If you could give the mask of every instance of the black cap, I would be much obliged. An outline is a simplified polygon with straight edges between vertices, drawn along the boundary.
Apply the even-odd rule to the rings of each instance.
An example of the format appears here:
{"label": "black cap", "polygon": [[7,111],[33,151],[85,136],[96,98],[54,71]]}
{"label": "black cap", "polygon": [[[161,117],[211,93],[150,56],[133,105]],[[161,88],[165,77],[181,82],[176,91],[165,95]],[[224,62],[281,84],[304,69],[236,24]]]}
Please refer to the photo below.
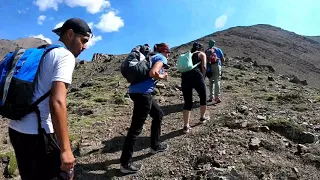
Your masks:
{"label": "black cap", "polygon": [[66,31],[70,29],[72,29],[75,33],[82,34],[82,35],[91,37],[92,36],[92,32],[88,24],[83,20],[79,18],[70,18],[72,19],[68,19],[62,26],[62,27],[57,28],[51,31],[57,34],[59,36],[61,36],[62,32]]}

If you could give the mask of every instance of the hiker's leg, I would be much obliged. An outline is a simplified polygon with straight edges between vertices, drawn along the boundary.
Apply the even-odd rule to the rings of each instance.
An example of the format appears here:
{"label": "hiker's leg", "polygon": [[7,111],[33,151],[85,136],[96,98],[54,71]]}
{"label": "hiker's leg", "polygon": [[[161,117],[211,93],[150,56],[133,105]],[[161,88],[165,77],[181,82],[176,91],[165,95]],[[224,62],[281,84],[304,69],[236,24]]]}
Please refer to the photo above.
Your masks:
{"label": "hiker's leg", "polygon": [[214,84],[214,73],[213,68],[214,64],[210,64],[208,68],[211,68],[212,75],[209,79],[209,100],[212,100],[214,95],[214,88],[213,90],[214,86],[213,88]]}
{"label": "hiker's leg", "polygon": [[183,79],[181,85],[184,101],[183,113],[184,125],[185,126],[189,126],[189,123],[191,111],[193,104],[192,98],[193,100],[192,91],[192,87],[188,81],[190,81],[193,79]]}
{"label": "hiker's leg", "polygon": [[24,134],[16,131],[12,129],[9,129],[9,134],[12,144],[14,148],[18,165],[20,175],[22,180],[35,180],[50,179],[58,177],[61,172],[62,172],[60,168],[61,163],[60,156],[60,152],[59,148],[57,144],[56,138],[53,134],[47,135],[47,144],[42,143],[43,141],[39,142],[39,136],[37,135]]}
{"label": "hiker's leg", "polygon": [[151,118],[152,116],[151,134],[151,148],[155,150],[157,149],[160,144],[160,141],[161,125],[164,114],[162,110],[155,100],[151,97],[152,99],[152,103],[150,113]]}
{"label": "hiker's leg", "polygon": [[213,73],[214,79],[214,86],[215,84],[214,91],[214,96],[215,98],[219,98],[220,96],[220,88],[221,72],[221,65],[220,67],[217,63],[215,66],[214,64],[214,75]]}
{"label": "hiker's leg", "polygon": [[204,79],[201,74],[201,76],[199,76],[199,79],[195,79],[194,82],[195,80],[195,89],[197,92],[199,96],[200,100],[200,113],[201,117],[199,118],[204,118],[206,111],[207,107],[206,92],[206,87]]}
{"label": "hiker's leg", "polygon": [[14,150],[17,162],[19,173],[22,180],[32,180],[37,179],[36,174],[36,163],[35,158],[36,160],[36,154],[34,151],[37,141],[36,136],[25,134],[23,134],[10,128],[9,129],[9,134],[10,140]]}
{"label": "hiker's leg", "polygon": [[151,100],[150,95],[144,94],[137,94],[133,93],[129,95],[132,100],[133,100],[134,104],[132,119],[131,125],[127,134],[124,144],[121,157],[120,160],[121,165],[125,166],[129,163],[131,162],[133,151],[137,137],[140,134],[143,127],[145,121],[149,113],[151,106],[152,98]]}

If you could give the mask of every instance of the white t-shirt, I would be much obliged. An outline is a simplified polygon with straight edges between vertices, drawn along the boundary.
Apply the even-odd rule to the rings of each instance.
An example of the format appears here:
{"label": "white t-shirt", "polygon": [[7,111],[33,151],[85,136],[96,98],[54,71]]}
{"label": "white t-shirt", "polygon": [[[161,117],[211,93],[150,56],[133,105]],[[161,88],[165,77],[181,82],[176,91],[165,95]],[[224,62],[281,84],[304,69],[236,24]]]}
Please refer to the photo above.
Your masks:
{"label": "white t-shirt", "polygon": [[[39,72],[37,77],[38,79],[33,96],[33,102],[35,101],[50,90],[53,81],[61,81],[70,85],[72,81],[72,76],[75,65],[75,58],[73,54],[69,51],[61,41],[59,41],[53,44],[59,44],[65,47],[54,48],[46,54],[42,62],[41,61]],[[34,112],[27,115],[20,120],[19,121],[11,120],[9,124],[9,127],[21,133],[28,134],[38,134],[38,129],[37,116],[35,112]],[[54,133],[50,112],[49,101],[49,97],[39,103],[38,107],[39,107],[41,119],[41,126],[45,129],[47,133]]]}

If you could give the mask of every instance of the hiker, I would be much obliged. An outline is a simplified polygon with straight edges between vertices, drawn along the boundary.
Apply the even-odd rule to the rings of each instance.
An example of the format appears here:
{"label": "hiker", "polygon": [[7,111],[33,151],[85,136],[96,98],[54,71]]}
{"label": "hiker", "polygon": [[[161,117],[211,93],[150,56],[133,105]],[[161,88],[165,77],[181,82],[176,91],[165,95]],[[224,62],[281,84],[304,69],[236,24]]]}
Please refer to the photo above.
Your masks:
{"label": "hiker", "polygon": [[167,80],[168,76],[164,69],[167,65],[167,59],[170,53],[169,46],[164,43],[160,43],[162,44],[157,44],[156,53],[155,55],[151,57],[152,64],[152,68],[149,72],[149,78],[143,81],[129,86],[129,94],[134,104],[133,111],[132,120],[131,125],[128,131],[123,147],[122,153],[120,159],[120,171],[123,173],[135,173],[139,171],[142,167],[142,165],[133,163],[132,162],[133,149],[135,145],[137,138],[141,132],[146,119],[149,113],[152,118],[151,133],[151,142],[150,153],[153,154],[167,150],[168,145],[164,143],[160,143],[161,124],[164,114],[160,107],[154,99],[151,94],[154,90],[156,80]]}
{"label": "hiker", "polygon": [[144,44],[144,46],[143,46],[145,51],[145,55],[146,53],[148,56],[151,51],[149,44]]}
{"label": "hiker", "polygon": [[184,125],[183,130],[184,134],[189,132],[191,128],[189,124],[192,106],[193,106],[193,90],[194,88],[197,92],[199,96],[200,100],[200,123],[205,123],[208,119],[209,121],[210,117],[206,115],[207,104],[206,99],[206,87],[205,83],[206,65],[206,56],[204,52],[203,51],[203,45],[197,42],[195,42],[191,50],[192,56],[192,62],[194,66],[198,63],[199,63],[196,67],[189,71],[181,73],[181,85],[184,101],[183,113]]}
{"label": "hiker", "polygon": [[[212,74],[209,78],[209,89],[210,93],[208,101],[214,104],[220,103],[221,102],[220,95],[220,91],[221,83],[220,85],[221,77],[221,67],[225,60],[224,57],[222,50],[216,47],[215,45],[215,41],[212,39],[210,40],[209,41],[209,47],[205,52],[207,57],[208,65],[210,69],[210,74]],[[213,87],[214,85],[214,89]]]}
{"label": "hiker", "polygon": [[[38,104],[39,113],[33,112],[29,113],[20,120],[11,120],[9,126],[9,132],[10,140],[13,146],[17,161],[19,171],[22,180],[38,180],[61,179],[65,180],[73,179],[74,174],[73,170],[75,163],[75,158],[71,149],[69,138],[67,123],[67,113],[66,102],[67,90],[72,81],[72,75],[74,70],[76,58],[82,51],[86,49],[86,44],[91,36],[92,32],[88,25],[84,20],[77,18],[71,18],[64,23],[62,27],[52,30],[52,31],[59,36],[59,40],[55,44],[60,46],[51,50],[45,54],[39,66],[39,72],[36,77],[37,79],[32,97],[33,101],[46,94],[46,98]],[[38,130],[42,127],[43,131]],[[30,55],[29,58],[35,58]]]}

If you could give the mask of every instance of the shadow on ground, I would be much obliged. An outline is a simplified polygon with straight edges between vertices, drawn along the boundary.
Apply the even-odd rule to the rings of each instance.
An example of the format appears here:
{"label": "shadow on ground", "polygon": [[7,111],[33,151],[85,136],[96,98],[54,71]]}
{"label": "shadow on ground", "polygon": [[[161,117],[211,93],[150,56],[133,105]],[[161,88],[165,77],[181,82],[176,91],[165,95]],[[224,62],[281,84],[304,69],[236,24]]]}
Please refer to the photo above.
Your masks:
{"label": "shadow on ground", "polygon": [[[117,159],[107,160],[105,162],[101,162],[90,164],[76,164],[76,174],[75,179],[78,180],[87,180],[111,179],[114,177],[122,177],[123,175],[118,169],[109,167],[114,164],[119,164],[119,157],[115,158]],[[103,142],[104,146],[101,150],[88,153],[88,155],[94,153],[100,152],[101,153],[115,153],[122,150],[122,147],[126,136],[119,136]],[[134,151],[139,151],[150,147],[150,137],[138,137]],[[161,141],[163,141],[179,136],[183,135],[183,132],[180,128],[179,130],[173,131],[167,134],[161,135]],[[142,160],[151,156],[150,152],[148,154],[141,155],[139,156],[133,157],[133,162],[136,161]],[[97,171],[104,171],[102,174],[97,173]],[[90,172],[92,171],[96,171],[95,173]]]}
{"label": "shadow on ground", "polygon": [[[183,112],[183,108],[184,104],[182,103],[179,104],[175,104],[171,105],[161,106],[161,108],[163,111],[165,116],[169,115],[173,113]],[[199,101],[195,101],[193,104],[193,108],[198,108],[200,107],[200,103]],[[208,102],[207,106],[214,106],[217,104],[209,103]]]}

